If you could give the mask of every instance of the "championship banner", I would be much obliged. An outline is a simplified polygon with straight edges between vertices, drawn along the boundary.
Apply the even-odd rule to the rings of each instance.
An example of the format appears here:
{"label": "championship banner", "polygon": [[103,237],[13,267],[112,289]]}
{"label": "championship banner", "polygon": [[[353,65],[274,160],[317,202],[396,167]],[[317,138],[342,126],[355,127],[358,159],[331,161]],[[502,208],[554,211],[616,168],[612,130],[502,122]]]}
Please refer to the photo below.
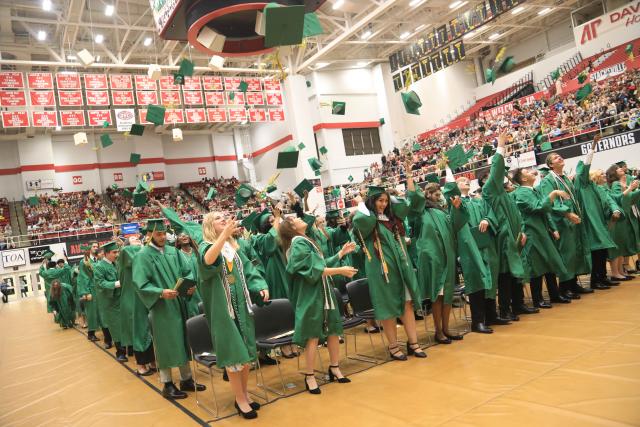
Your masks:
{"label": "championship banner", "polygon": [[284,110],[282,109],[270,109],[268,110],[269,116],[269,121],[272,122],[281,122],[285,120],[284,115]]}
{"label": "championship banner", "polygon": [[141,106],[152,105],[158,105],[158,95],[155,90],[151,91],[147,91],[137,90],[136,95],[137,104]]}
{"label": "championship banner", "polygon": [[84,110],[60,110],[60,122],[63,127],[76,127],[85,126],[86,124],[84,113]]}
{"label": "championship banner", "polygon": [[23,76],[21,72],[11,72],[7,71],[5,72],[0,72],[0,88],[5,89],[5,88],[20,89],[24,88],[24,81]]}
{"label": "championship banner", "polygon": [[88,116],[89,126],[103,126],[105,121],[111,126],[113,123],[111,117],[111,110],[88,110]]}
{"label": "championship banner", "polygon": [[118,131],[123,131],[127,132],[131,130],[131,126],[135,123],[135,113],[134,109],[115,109],[116,125]]}
{"label": "championship banner", "polygon": [[247,116],[246,109],[244,108],[229,108],[228,110],[229,122],[242,122],[247,120]]}
{"label": "championship banner", "polygon": [[2,123],[4,128],[16,128],[29,127],[29,119],[27,111],[2,111]]}
{"label": "championship banner", "polygon": [[160,92],[161,104],[166,106],[167,105],[181,105],[182,103],[180,93],[179,91],[165,91],[161,90]]}
{"label": "championship banner", "polygon": [[53,77],[51,73],[40,73],[34,72],[32,73],[27,73],[28,88],[33,89],[40,89],[44,90],[46,89],[53,90],[54,88],[53,81]]}
{"label": "championship banner", "polygon": [[205,92],[205,97],[206,105],[209,106],[224,106],[225,104],[225,99],[224,92]]}
{"label": "championship banner", "polygon": [[206,112],[204,108],[185,108],[186,123],[206,123],[207,121]]}
{"label": "championship banner", "polygon": [[25,95],[24,90],[0,90],[0,107],[26,107],[26,99]]}
{"label": "championship banner", "polygon": [[108,89],[107,78],[106,74],[84,74],[83,76],[85,84],[85,90],[104,90]]}
{"label": "championship banner", "polygon": [[82,92],[79,90],[66,90],[60,91],[59,89],[58,93],[58,97],[59,105],[64,107],[71,106],[83,106],[83,101]]}
{"label": "championship banner", "polygon": [[267,101],[266,104],[270,106],[280,106],[283,104],[282,93],[278,92],[273,92],[275,93],[266,93],[266,97]]}
{"label": "championship banner", "polygon": [[202,84],[205,91],[223,91],[224,89],[223,82],[223,78],[220,76],[202,76]]}
{"label": "championship banner", "polygon": [[135,75],[134,78],[135,82],[136,90],[141,91],[141,90],[148,91],[153,91],[157,90],[157,82],[146,75]]}
{"label": "championship banner", "polygon": [[184,104],[187,105],[203,105],[204,103],[203,99],[202,92],[198,90],[199,91],[183,91]]}
{"label": "championship banner", "polygon": [[[226,101],[227,105],[245,105],[245,94],[241,92],[230,92],[226,92]],[[231,96],[232,93],[234,93],[233,99],[232,100]]]}
{"label": "championship banner", "polygon": [[199,91],[202,90],[202,85],[201,83],[200,76],[185,76],[184,79],[184,83],[182,87],[183,91],[189,90],[190,91],[195,90]]}
{"label": "championship banner", "polygon": [[180,123],[180,124],[185,122],[184,117],[184,113],[182,109],[166,109],[165,111],[164,120],[165,124],[175,124]]}
{"label": "championship banner", "polygon": [[[248,105],[265,105],[265,97],[263,92],[247,92],[246,99]],[[282,104],[278,104],[276,105],[280,105]]]}
{"label": "championship banner", "polygon": [[110,104],[109,96],[108,94],[109,92],[105,90],[85,90],[87,106],[109,106]]}
{"label": "championship banner", "polygon": [[227,118],[226,109],[222,108],[208,108],[206,109],[207,115],[207,122],[212,123],[227,122]]}
{"label": "championship banner", "polygon": [[254,92],[258,92],[262,91],[262,87],[261,80],[258,78],[246,78],[245,81],[246,82],[248,86],[247,90],[250,91]]}
{"label": "championship banner", "polygon": [[134,106],[135,104],[134,98],[133,91],[127,91],[111,90],[112,100],[112,104],[118,106]]}
{"label": "championship banner", "polygon": [[110,75],[110,84],[112,90],[129,90],[133,89],[131,74],[123,74],[121,75]]}
{"label": "championship banner", "polygon": [[240,77],[224,77],[224,90],[227,91],[235,91],[239,89],[240,84],[242,80]]}
{"label": "championship banner", "polygon": [[267,113],[266,109],[261,109],[251,108],[248,110],[249,114],[249,121],[252,122],[266,122],[267,120]]}
{"label": "championship banner", "polygon": [[55,99],[54,90],[30,90],[29,94],[31,106],[42,107],[56,107]]}
{"label": "championship banner", "polygon": [[79,73],[67,72],[56,73],[56,82],[58,90],[73,90],[73,89],[77,90],[81,89],[80,77]]}
{"label": "championship banner", "polygon": [[56,111],[32,111],[32,123],[33,127],[58,127],[58,117]]}
{"label": "championship banner", "polygon": [[161,90],[178,91],[180,90],[180,85],[174,84],[174,77],[172,76],[161,76],[159,80],[160,82],[160,88]]}
{"label": "championship banner", "polygon": [[265,79],[263,80],[264,90],[267,91],[281,91],[281,86],[280,81],[272,79]]}

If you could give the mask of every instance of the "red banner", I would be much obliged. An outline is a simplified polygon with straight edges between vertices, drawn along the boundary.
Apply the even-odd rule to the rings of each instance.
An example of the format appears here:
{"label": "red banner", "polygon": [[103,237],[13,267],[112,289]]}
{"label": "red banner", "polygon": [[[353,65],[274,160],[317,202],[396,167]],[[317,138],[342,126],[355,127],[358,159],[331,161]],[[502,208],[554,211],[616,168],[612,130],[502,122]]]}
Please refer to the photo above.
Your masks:
{"label": "red banner", "polygon": [[224,92],[205,92],[205,97],[206,105],[209,106],[221,106],[225,105],[225,101]]}
{"label": "red banner", "polygon": [[59,106],[83,106],[83,101],[82,94],[80,90],[75,91],[58,91]]}
{"label": "red banner", "polygon": [[206,175],[206,167],[198,167],[198,175],[202,176]]}
{"label": "red banner", "polygon": [[133,91],[120,91],[114,90],[111,92],[112,96],[112,101],[113,105],[121,106],[122,105],[127,106],[131,106],[135,105]]}
{"label": "red banner", "polygon": [[107,77],[106,74],[84,74],[85,89],[92,90],[104,90],[108,89]]}
{"label": "red banner", "polygon": [[244,105],[245,103],[245,94],[241,92],[236,92],[232,100],[231,97],[231,93],[235,93],[233,92],[226,92],[226,97],[227,105]]}
{"label": "red banner", "polygon": [[89,126],[103,126],[105,121],[112,125],[111,110],[87,110],[88,116]]}
{"label": "red banner", "polygon": [[123,180],[123,173],[119,172],[114,172],[113,175],[113,180],[116,182],[122,182]]}
{"label": "red banner", "polygon": [[139,120],[140,124],[152,124],[152,123],[147,121],[146,118],[147,109],[140,109],[138,110],[139,114]]}
{"label": "red banner", "polygon": [[262,87],[261,80],[258,78],[246,78],[245,81],[248,85],[248,91],[255,91],[259,92],[262,91]]}
{"label": "red banner", "polygon": [[283,101],[282,100],[282,94],[279,92],[274,92],[272,93],[266,93],[267,103],[267,105],[272,106],[278,106],[282,105]]}
{"label": "red banner", "polygon": [[183,91],[184,103],[186,105],[204,105],[202,93],[201,91]]}
{"label": "red banner", "polygon": [[161,104],[166,106],[169,105],[182,105],[180,93],[179,91],[162,91],[161,89],[160,94],[161,100]]}
{"label": "red banner", "polygon": [[26,106],[26,99],[25,94],[23,89],[18,91],[14,90],[0,90],[0,106],[5,107],[22,107]]}
{"label": "red banner", "polygon": [[82,176],[72,176],[72,181],[73,185],[81,185],[83,183],[83,179]]}
{"label": "red banner", "polygon": [[180,123],[184,123],[184,113],[182,109],[166,109],[164,118],[165,124]]}
{"label": "red banner", "polygon": [[0,72],[0,88],[24,88],[24,83],[23,74],[20,72]]}
{"label": "red banner", "polygon": [[282,109],[270,109],[268,110],[269,116],[269,121],[273,122],[277,122],[284,121],[284,110]]}
{"label": "red banner", "polygon": [[247,120],[246,108],[230,108],[228,109],[229,121],[232,122],[241,122]]}
{"label": "red banner", "polygon": [[267,120],[267,113],[265,109],[249,109],[249,118],[250,122],[266,122]]}
{"label": "red banner", "polygon": [[267,91],[281,91],[281,86],[280,81],[271,79],[265,79],[263,80],[264,86],[264,90]]}
{"label": "red banner", "polygon": [[2,111],[2,123],[4,128],[29,127],[29,119],[27,111]]}
{"label": "red banner", "polygon": [[532,103],[538,100],[543,99],[546,95],[546,91],[540,91],[535,93],[518,99],[518,100],[503,104],[492,109],[478,112],[481,118],[488,117],[493,119],[503,114],[513,111],[514,102],[518,102],[519,105],[524,105]]}
{"label": "red banner", "polygon": [[133,89],[132,80],[130,74],[122,74],[120,75],[110,75],[110,79],[111,89],[122,90],[129,90]]}
{"label": "red banner", "polygon": [[32,111],[32,122],[34,127],[58,127],[58,117],[56,111]]}
{"label": "red banner", "polygon": [[108,91],[104,90],[85,90],[87,106],[109,106],[110,104],[109,98]]}
{"label": "red banner", "polygon": [[81,89],[80,77],[78,73],[63,72],[56,74],[56,81],[58,90]]}
{"label": "red banner", "polygon": [[30,89],[54,89],[53,82],[53,77],[51,73],[39,73],[36,72],[32,73],[27,73],[28,85]]}
{"label": "red banner", "polygon": [[248,92],[246,96],[248,105],[265,105],[265,100],[264,93],[262,92]]}
{"label": "red banner", "polygon": [[227,122],[227,118],[226,109],[222,108],[207,108],[207,121],[211,123],[226,122]]}
{"label": "red banner", "polygon": [[163,76],[161,77],[160,78],[160,89],[163,90],[171,90],[175,91],[180,89],[179,85],[174,84],[174,77],[172,76]]}
{"label": "red banner", "polygon": [[224,77],[224,87],[226,91],[233,91],[238,89],[240,84],[242,80],[240,77]]}
{"label": "red banner", "polygon": [[188,90],[202,90],[202,86],[201,81],[199,76],[185,76],[184,80],[183,91]]}
{"label": "red banner", "polygon": [[204,108],[185,108],[186,122],[189,123],[207,123],[206,117],[206,113]]}
{"label": "red banner", "polygon": [[223,78],[220,76],[202,76],[202,81],[203,87],[205,91],[220,91],[224,90],[223,83]]}
{"label": "red banner", "polygon": [[160,181],[165,179],[164,173],[163,171],[160,171],[156,172],[152,172],[152,176],[154,181]]}
{"label": "red banner", "polygon": [[157,87],[156,81],[152,79],[146,75],[135,75],[134,78],[137,91],[138,90],[150,90],[156,91]]}
{"label": "red banner", "polygon": [[37,91],[33,90],[29,92],[30,102],[32,106],[55,107],[56,103],[55,102],[55,98],[53,90]]}
{"label": "red banner", "polygon": [[84,113],[84,110],[60,110],[60,121],[63,126],[67,127],[84,126],[86,125]]}
{"label": "red banner", "polygon": [[138,90],[136,92],[137,104],[141,106],[152,105],[158,105],[158,96],[156,91],[144,91]]}

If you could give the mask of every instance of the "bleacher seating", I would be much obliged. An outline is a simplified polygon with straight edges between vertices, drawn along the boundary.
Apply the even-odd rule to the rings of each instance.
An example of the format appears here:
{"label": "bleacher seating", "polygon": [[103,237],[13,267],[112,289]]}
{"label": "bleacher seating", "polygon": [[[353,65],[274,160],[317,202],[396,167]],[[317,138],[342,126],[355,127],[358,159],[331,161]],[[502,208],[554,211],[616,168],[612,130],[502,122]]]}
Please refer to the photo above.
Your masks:
{"label": "bleacher seating", "polygon": [[[181,189],[166,187],[151,188],[148,200],[159,200],[162,204],[175,210],[185,220],[190,221],[200,217],[203,213],[200,207],[186,196]],[[150,218],[162,216],[158,207],[149,203],[141,207],[134,207],[132,198],[128,198],[123,195],[124,189],[118,189],[114,190],[110,188],[107,192],[126,222],[134,222]],[[133,187],[127,190],[133,192]]]}

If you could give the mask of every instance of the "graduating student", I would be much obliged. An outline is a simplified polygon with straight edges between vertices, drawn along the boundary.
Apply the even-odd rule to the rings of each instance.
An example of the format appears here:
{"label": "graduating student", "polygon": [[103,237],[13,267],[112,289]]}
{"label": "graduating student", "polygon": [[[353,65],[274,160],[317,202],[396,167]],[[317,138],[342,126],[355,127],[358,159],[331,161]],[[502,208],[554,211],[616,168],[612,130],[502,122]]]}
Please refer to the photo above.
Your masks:
{"label": "graduating student", "polygon": [[217,365],[226,370],[231,386],[235,395],[235,407],[239,414],[248,419],[257,417],[256,411],[261,406],[250,399],[247,388],[250,364],[257,359],[254,327],[250,293],[258,294],[261,302],[269,301],[269,291],[264,279],[243,253],[232,235],[237,232],[238,225],[235,220],[228,219],[222,212],[210,212],[203,218],[202,229],[203,242],[199,245],[200,274],[201,288],[207,290],[206,295],[210,296],[209,304],[212,309],[210,322],[213,342],[217,343],[216,349]]}
{"label": "graduating student", "polygon": [[[50,260],[50,257],[45,257],[39,271],[39,275],[43,278],[45,287],[45,297],[48,301],[50,293],[50,289],[52,281],[57,279],[61,281],[61,283],[71,284],[72,269],[68,263],[64,263],[62,259],[63,266],[59,268],[57,263]],[[50,306],[47,312],[51,312]],[[54,253],[48,253],[52,256]]]}
{"label": "graduating student", "polygon": [[54,315],[54,320],[64,329],[73,327],[75,318],[73,291],[71,285],[62,282],[58,279],[52,279],[48,301],[48,305]]}
{"label": "graduating student", "polygon": [[[180,250],[177,252],[184,257],[184,263],[189,269],[190,275],[194,280],[198,281],[198,263],[197,246],[186,232],[180,232],[176,238],[175,247]],[[199,291],[196,289],[187,302],[188,318],[199,314],[198,305],[202,300]]]}
{"label": "graduating student", "polygon": [[287,258],[287,272],[290,276],[291,284],[291,301],[295,309],[295,328],[293,342],[305,348],[305,358],[307,371],[305,375],[305,387],[312,394],[321,394],[313,373],[317,346],[322,341],[326,340],[330,358],[328,374],[330,382],[336,379],[340,383],[349,383],[349,379],[344,377],[339,368],[339,337],[343,332],[340,312],[333,288],[330,283],[330,277],[340,275],[350,278],[357,273],[355,269],[349,266],[335,267],[343,256],[353,251],[356,245],[352,242],[345,244],[339,253],[330,258],[325,259],[319,245],[305,234],[308,225],[303,219],[290,217],[284,220],[279,228],[280,239]]}
{"label": "graduating student", "polygon": [[360,195],[355,199],[358,204],[358,209],[353,218],[352,224],[355,237],[365,255],[364,265],[370,294],[376,320],[382,323],[383,331],[389,343],[389,351],[392,359],[402,361],[407,360],[407,356],[400,350],[397,340],[396,318],[400,318],[408,338],[407,353],[423,359],[427,356],[418,343],[414,310],[421,310],[422,296],[408,251],[405,238],[407,234],[403,221],[409,212],[409,206],[404,199],[392,198],[384,188],[370,185],[365,203]]}
{"label": "graduating student", "polygon": [[[79,273],[77,281],[78,285],[78,293],[84,304],[87,321],[88,332],[87,339],[91,341],[99,341],[94,332],[102,327],[101,321],[97,307],[96,292],[94,277],[93,266],[97,261],[98,243],[94,242],[84,249],[86,249],[83,260],[79,264]],[[103,328],[103,332],[105,341],[105,347],[111,348],[111,338],[107,330]]]}
{"label": "graduating student", "polygon": [[122,291],[116,264],[120,249],[117,241],[111,241],[102,246],[105,255],[103,259],[97,262],[94,266],[94,273],[95,283],[99,297],[98,300],[102,308],[101,313],[108,327],[116,347],[116,360],[122,363],[128,361],[126,356],[127,352],[126,346],[122,346],[121,339],[120,299]]}
{"label": "graduating student", "polygon": [[[150,311],[153,336],[161,382],[164,384],[163,396],[170,399],[181,399],[187,397],[186,391],[204,391],[206,386],[194,383],[189,365],[190,355],[185,334],[185,323],[187,319],[186,302],[174,288],[179,278],[187,277],[188,269],[174,247],[166,245],[166,228],[163,219],[150,219],[147,223],[147,231],[151,231],[151,238],[149,243],[139,251],[133,264],[133,280],[141,300]],[[181,381],[179,391],[173,384],[171,370],[175,367],[179,368]],[[195,286],[187,292],[193,294]]]}
{"label": "graduating student", "polygon": [[[530,280],[531,293],[534,307],[541,308],[551,308],[551,304],[544,301],[542,293],[542,278],[546,275],[547,285],[554,286],[556,274],[566,275],[564,264],[553,240],[560,240],[560,235],[550,217],[553,204],[556,198],[568,199],[569,195],[565,192],[560,190],[553,190],[548,196],[544,196],[533,186],[538,176],[531,169],[517,169],[513,175],[513,180],[518,186],[514,193],[515,201],[523,220],[523,230],[527,237],[522,253],[525,264],[525,271]],[[554,296],[556,292],[550,291],[550,295]]]}

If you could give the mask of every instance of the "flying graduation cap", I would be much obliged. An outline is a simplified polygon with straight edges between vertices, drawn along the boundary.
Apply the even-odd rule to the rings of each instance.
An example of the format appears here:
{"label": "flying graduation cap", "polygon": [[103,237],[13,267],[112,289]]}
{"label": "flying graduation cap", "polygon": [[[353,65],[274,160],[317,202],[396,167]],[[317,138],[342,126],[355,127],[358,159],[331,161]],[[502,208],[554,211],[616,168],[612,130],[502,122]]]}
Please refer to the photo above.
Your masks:
{"label": "flying graduation cap", "polygon": [[401,98],[406,112],[410,114],[419,115],[420,113],[418,109],[423,105],[419,97],[415,91],[409,91],[401,93]]}

